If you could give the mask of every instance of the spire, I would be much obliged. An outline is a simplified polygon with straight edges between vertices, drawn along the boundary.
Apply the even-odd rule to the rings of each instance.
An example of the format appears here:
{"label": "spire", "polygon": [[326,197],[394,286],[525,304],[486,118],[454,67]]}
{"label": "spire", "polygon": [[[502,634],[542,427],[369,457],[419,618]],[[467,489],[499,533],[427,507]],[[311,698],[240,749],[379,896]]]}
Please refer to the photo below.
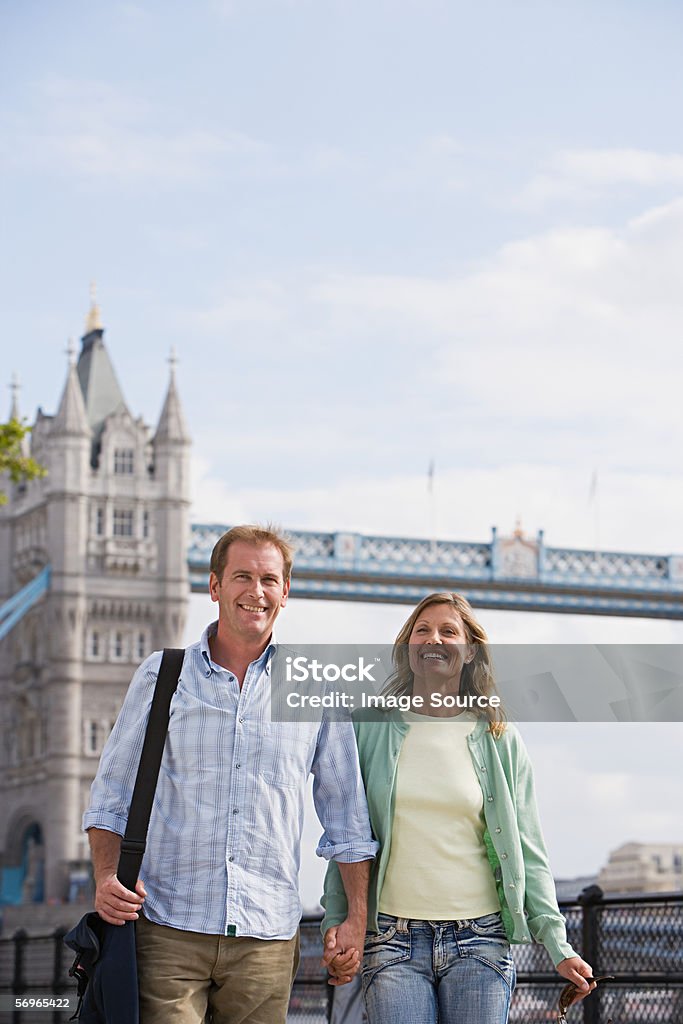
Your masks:
{"label": "spire", "polygon": [[91,433],[75,362],[75,347],[71,338],[66,350],[69,362],[68,372],[58,411],[53,421],[52,428],[52,434],[65,434],[90,437]]}
{"label": "spire", "polygon": [[[18,395],[21,387],[18,375],[14,372],[12,376],[10,385],[9,386],[12,397],[9,418],[10,421],[14,420],[21,423],[21,417],[19,408]],[[22,457],[30,457],[30,448],[28,434],[25,432],[20,442],[20,449]]]}
{"label": "spire", "polygon": [[18,375],[14,372],[9,387],[11,394],[11,405],[9,419],[20,421],[20,415],[18,401],[18,394],[21,388]]}
{"label": "spire", "polygon": [[174,348],[171,348],[168,360],[170,367],[169,385],[155,435],[154,442],[162,440],[183,443],[189,443],[190,440],[176,387],[175,374],[177,359]]}
{"label": "spire", "polygon": [[91,305],[86,318],[85,327],[85,337],[95,331],[102,331],[103,327],[101,319],[101,312],[96,300],[96,282],[92,281],[90,287]]}
{"label": "spire", "polygon": [[102,325],[100,309],[96,302],[95,283],[91,287],[91,306],[86,321],[85,328],[86,332],[82,338],[82,346],[77,365],[77,371],[88,420],[91,429],[98,435],[106,417],[127,407],[113,367],[103,340],[104,330]]}

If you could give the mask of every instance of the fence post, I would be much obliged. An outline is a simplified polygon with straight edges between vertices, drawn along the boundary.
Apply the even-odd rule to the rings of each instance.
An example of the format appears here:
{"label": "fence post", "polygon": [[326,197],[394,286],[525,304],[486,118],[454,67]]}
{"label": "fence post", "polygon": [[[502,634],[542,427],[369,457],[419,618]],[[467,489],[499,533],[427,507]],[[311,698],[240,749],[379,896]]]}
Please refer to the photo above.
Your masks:
{"label": "fence post", "polygon": [[14,965],[12,986],[13,994],[22,995],[26,988],[26,981],[24,975],[25,953],[25,948],[28,941],[28,934],[24,929],[20,929],[15,932],[13,938],[15,946],[14,953]]}
{"label": "fence post", "polygon": [[[55,930],[53,937],[54,941],[53,974],[52,985],[52,993],[59,994],[65,991],[65,984],[62,973],[65,949],[63,939],[68,930],[64,927],[60,927]],[[62,1012],[56,1009],[52,1016],[53,1024],[59,1024],[63,1019]]]}
{"label": "fence post", "polygon": [[[26,982],[24,974],[25,958],[25,950],[28,940],[28,934],[24,929],[20,929],[13,935],[14,947],[14,965],[12,987],[13,995],[22,995],[26,989]],[[13,1024],[20,1024],[21,1014],[21,1010],[14,1009],[12,1016]]]}
{"label": "fence post", "polygon": [[[578,902],[582,907],[582,956],[592,967],[595,974],[600,973],[600,954],[598,929],[599,905],[603,897],[603,890],[598,885],[591,885],[584,889],[578,896]],[[584,1024],[600,1024],[600,990],[598,986],[590,996],[582,1002]]]}
{"label": "fence post", "polygon": [[64,988],[63,968],[65,948],[64,945],[64,937],[67,933],[67,929],[63,927],[58,927],[53,934],[54,944],[52,991],[56,993],[61,992]]}
{"label": "fence post", "polygon": [[337,989],[333,986],[326,984],[327,991],[326,1014],[326,1020],[327,1024],[332,1020],[333,1006],[334,996]]}

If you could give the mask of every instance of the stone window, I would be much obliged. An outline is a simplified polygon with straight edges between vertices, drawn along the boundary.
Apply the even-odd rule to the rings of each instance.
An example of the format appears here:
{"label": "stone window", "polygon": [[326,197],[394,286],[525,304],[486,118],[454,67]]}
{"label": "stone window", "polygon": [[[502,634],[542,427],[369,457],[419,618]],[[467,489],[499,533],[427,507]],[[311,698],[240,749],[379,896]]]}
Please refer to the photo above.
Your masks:
{"label": "stone window", "polygon": [[114,450],[114,473],[117,475],[132,475],[134,472],[134,450],[126,448],[118,448]]}
{"label": "stone window", "polygon": [[95,514],[95,532],[97,536],[103,536],[105,531],[105,509],[101,506],[97,506]]}
{"label": "stone window", "polygon": [[149,538],[150,532],[150,526],[149,511],[144,509],[142,516],[142,534],[145,539]]}
{"label": "stone window", "polygon": [[112,660],[126,660],[127,655],[126,648],[127,647],[125,634],[121,631],[116,631],[112,634],[111,641],[111,654]]}
{"label": "stone window", "polygon": [[95,659],[100,659],[102,656],[102,651],[101,634],[96,630],[92,630],[89,635],[88,653],[90,658]]}
{"label": "stone window", "polygon": [[100,752],[100,729],[97,721],[88,719],[84,722],[84,745],[86,755],[98,755]]}
{"label": "stone window", "polygon": [[132,537],[134,534],[133,525],[134,527],[133,514],[132,510],[118,509],[114,509],[113,516],[113,533],[115,537]]}
{"label": "stone window", "polygon": [[146,635],[143,631],[136,634],[136,654],[138,659],[141,660],[145,658],[147,653],[147,642]]}

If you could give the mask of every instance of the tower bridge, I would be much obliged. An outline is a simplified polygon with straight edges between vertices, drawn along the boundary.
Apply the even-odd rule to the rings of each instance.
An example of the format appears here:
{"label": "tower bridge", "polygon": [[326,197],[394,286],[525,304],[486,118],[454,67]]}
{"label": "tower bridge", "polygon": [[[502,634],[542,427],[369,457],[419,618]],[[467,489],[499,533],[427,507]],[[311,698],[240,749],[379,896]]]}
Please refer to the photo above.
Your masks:
{"label": "tower bridge", "polygon": [[[291,531],[296,552],[290,597],[296,598],[413,604],[435,589],[461,591],[476,607],[505,610],[683,619],[683,557],[546,547],[542,530],[535,539],[526,538],[519,527],[511,537],[501,537],[494,527],[491,541],[483,543],[367,535],[345,532]],[[206,592],[210,553],[215,543],[228,526],[192,524],[188,560],[191,591]]]}

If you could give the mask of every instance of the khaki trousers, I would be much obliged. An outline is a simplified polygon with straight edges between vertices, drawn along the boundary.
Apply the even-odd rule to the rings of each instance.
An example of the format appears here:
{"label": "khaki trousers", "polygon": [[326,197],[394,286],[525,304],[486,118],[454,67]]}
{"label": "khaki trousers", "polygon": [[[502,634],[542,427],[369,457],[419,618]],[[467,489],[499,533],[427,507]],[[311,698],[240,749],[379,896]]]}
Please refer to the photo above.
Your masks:
{"label": "khaki trousers", "polygon": [[299,961],[299,933],[288,940],[264,940],[247,937],[231,937],[184,931],[150,922],[141,914],[136,924],[136,934],[140,1003],[140,1024],[203,1024],[209,1009],[211,1024],[285,1024],[290,994]]}

